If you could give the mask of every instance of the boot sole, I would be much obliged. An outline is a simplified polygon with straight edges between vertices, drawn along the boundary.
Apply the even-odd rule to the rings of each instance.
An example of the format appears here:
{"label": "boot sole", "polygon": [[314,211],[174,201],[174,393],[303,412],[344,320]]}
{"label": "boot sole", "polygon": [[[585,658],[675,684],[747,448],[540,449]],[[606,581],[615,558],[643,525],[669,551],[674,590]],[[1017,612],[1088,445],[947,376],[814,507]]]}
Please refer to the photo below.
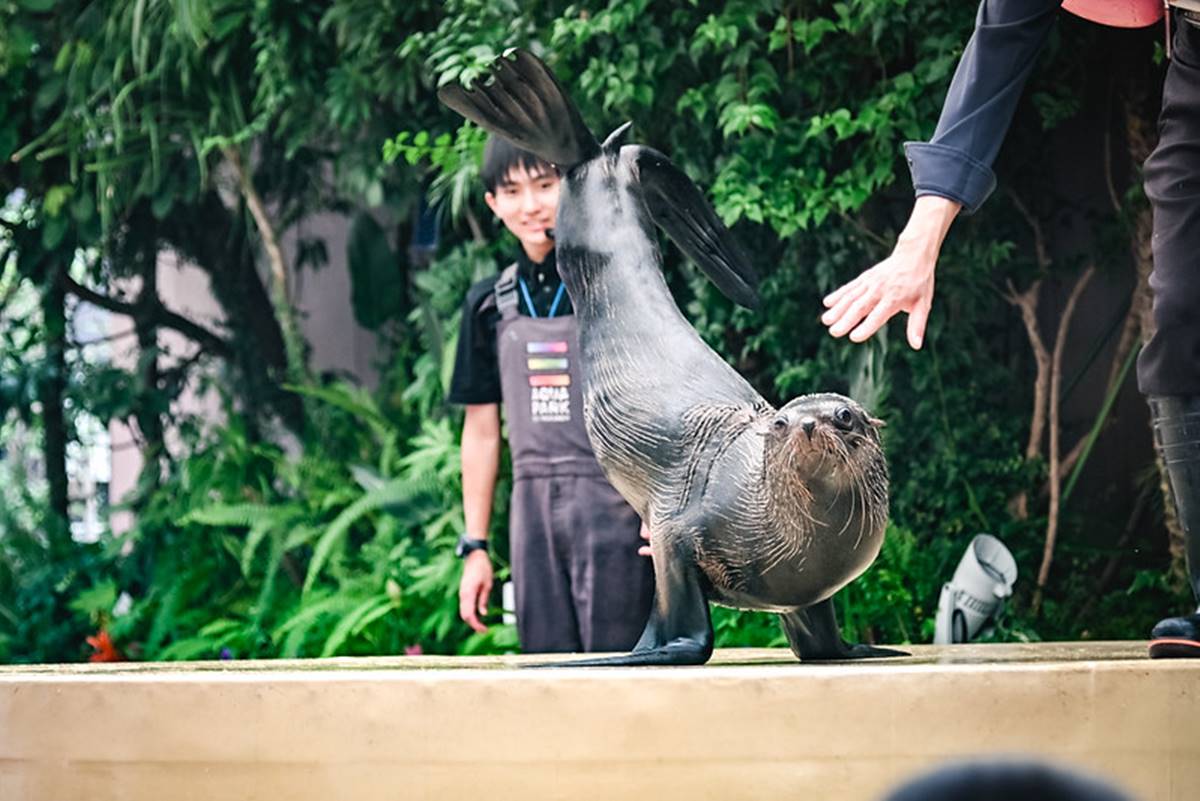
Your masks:
{"label": "boot sole", "polygon": [[1168,638],[1162,638],[1151,641],[1149,648],[1149,658],[1200,658],[1200,642],[1188,639]]}

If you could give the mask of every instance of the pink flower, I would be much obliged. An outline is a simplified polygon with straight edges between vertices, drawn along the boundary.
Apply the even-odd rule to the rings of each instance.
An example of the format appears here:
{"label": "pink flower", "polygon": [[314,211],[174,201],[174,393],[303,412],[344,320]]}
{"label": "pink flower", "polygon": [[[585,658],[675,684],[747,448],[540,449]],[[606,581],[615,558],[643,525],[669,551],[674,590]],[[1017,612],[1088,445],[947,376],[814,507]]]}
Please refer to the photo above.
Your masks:
{"label": "pink flower", "polygon": [[405,645],[404,651],[405,655],[423,655],[423,650],[420,644]]}

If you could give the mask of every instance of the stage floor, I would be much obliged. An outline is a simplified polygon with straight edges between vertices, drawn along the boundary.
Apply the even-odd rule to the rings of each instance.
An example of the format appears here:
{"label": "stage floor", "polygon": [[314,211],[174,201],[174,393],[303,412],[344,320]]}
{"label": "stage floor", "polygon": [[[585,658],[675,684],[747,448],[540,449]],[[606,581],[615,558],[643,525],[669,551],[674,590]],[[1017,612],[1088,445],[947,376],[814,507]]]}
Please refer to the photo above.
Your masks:
{"label": "stage floor", "polygon": [[1200,799],[1200,661],[1150,661],[1143,642],[911,647],[911,658],[801,665],[785,650],[737,649],[718,651],[708,666],[692,668],[521,670],[520,665],[562,657],[406,657],[281,661],[0,667],[0,799],[290,799],[617,799],[877,799],[899,781],[944,761],[982,755],[1036,756],[1106,777],[1144,801]]}

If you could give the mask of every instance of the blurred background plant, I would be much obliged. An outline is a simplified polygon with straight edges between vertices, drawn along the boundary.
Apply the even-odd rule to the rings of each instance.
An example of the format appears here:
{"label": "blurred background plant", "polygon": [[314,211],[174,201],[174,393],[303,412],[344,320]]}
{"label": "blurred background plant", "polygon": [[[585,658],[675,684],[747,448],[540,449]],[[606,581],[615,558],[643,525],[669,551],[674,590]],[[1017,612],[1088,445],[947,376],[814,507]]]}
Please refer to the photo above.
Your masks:
{"label": "blurred background plant", "polygon": [[[435,102],[437,85],[476,78],[505,47],[526,46],[549,60],[598,134],[633,119],[636,140],[664,150],[699,182],[753,254],[763,276],[763,311],[737,310],[667,247],[668,279],[690,321],[773,402],[817,389],[851,392],[887,421],[893,518],[881,559],[838,598],[847,637],[886,642],[929,641],[938,590],[975,532],[997,534],[1016,554],[1023,578],[994,638],[1143,637],[1148,623],[1185,600],[1142,409],[1124,365],[1144,330],[1147,210],[1137,187],[1159,85],[1153,34],[1115,34],[1066,18],[1038,67],[997,168],[1002,188],[983,214],[958,222],[941,263],[938,297],[924,351],[912,354],[895,331],[861,347],[830,339],[817,323],[821,296],[888,253],[912,199],[900,142],[928,138],[975,9],[931,0],[532,3],[513,0],[119,0],[106,4],[20,0],[0,5],[0,460],[0,661],[73,661],[95,653],[142,659],[496,652],[516,647],[510,625],[473,637],[457,619],[455,538],[462,525],[457,454],[460,414],[444,403],[464,291],[511,256],[515,243],[489,222],[476,172],[484,136]],[[346,249],[355,319],[382,342],[378,384],[369,388],[313,371],[295,300],[295,281],[329,260],[327,241],[298,234],[305,219],[325,212],[350,220]],[[83,543],[72,534],[67,452],[93,427],[118,419],[136,427],[146,463],[137,490],[119,502],[136,520],[130,530]],[[158,289],[159,255],[171,251],[203,272],[224,315],[219,326],[171,310]],[[130,369],[91,357],[78,320],[88,307],[129,317],[142,355]],[[718,646],[783,643],[770,616],[716,610]],[[174,403],[187,388],[206,382],[221,392],[222,422],[181,415]],[[1071,329],[1068,299],[1088,266],[1096,272]],[[167,330],[190,343],[187,356],[160,347]],[[1080,483],[1060,506],[1047,488]],[[505,509],[494,526],[503,553]],[[1064,390],[1048,394],[1056,370]]]}

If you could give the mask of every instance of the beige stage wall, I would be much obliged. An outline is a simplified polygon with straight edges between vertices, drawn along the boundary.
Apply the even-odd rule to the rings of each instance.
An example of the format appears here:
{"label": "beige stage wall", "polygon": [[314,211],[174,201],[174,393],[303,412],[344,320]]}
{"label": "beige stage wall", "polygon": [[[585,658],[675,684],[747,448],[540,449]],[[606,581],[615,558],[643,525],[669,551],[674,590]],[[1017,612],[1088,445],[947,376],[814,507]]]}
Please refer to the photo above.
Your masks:
{"label": "beige stage wall", "polygon": [[724,650],[702,669],[520,669],[535,659],[409,657],[310,661],[0,668],[0,800],[5,801],[151,801],[492,799],[781,799],[869,801],[920,769],[976,754],[1034,755],[1105,776],[1144,801],[1186,801],[1200,797],[1200,662],[1147,660],[1144,644],[915,646],[913,658],[845,664],[797,664],[785,650]]}

